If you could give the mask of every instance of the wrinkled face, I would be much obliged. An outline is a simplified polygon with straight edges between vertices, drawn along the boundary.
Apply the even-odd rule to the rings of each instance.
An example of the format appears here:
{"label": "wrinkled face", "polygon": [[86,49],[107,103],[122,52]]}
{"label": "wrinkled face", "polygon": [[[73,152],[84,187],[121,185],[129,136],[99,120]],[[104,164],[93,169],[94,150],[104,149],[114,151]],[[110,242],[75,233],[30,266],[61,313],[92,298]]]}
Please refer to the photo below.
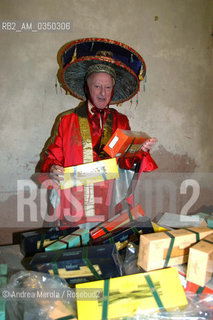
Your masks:
{"label": "wrinkled face", "polygon": [[113,94],[114,80],[109,74],[101,72],[97,73],[95,73],[91,74],[87,80],[87,83],[89,91],[89,99],[93,105],[100,109],[102,109],[109,105],[110,102]]}

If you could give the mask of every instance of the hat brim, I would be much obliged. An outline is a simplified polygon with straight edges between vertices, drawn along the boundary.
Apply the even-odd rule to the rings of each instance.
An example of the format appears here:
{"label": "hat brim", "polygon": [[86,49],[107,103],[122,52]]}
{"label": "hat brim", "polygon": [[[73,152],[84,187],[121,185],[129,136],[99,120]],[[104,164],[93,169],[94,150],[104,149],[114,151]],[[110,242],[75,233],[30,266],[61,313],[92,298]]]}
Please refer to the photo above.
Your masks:
{"label": "hat brim", "polygon": [[85,100],[86,99],[84,91],[85,75],[89,67],[94,64],[105,64],[110,66],[114,68],[116,75],[116,81],[114,90],[114,94],[110,103],[111,104],[117,104],[121,103],[130,99],[138,92],[139,88],[139,81],[137,77],[133,71],[127,66],[121,62],[108,57],[97,57],[85,56],[87,57],[80,58],[69,64],[64,68],[59,69],[58,74],[58,78],[65,90],[69,91],[72,95],[81,100]]}

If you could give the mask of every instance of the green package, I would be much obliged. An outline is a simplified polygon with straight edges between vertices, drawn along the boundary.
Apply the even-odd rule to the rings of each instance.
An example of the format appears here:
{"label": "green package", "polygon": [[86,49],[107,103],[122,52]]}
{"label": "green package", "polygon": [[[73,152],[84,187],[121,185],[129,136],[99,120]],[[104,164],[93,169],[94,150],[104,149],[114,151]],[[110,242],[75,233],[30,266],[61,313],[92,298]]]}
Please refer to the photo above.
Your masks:
{"label": "green package", "polygon": [[87,245],[89,241],[89,230],[85,229],[78,229],[72,233],[53,243],[45,248],[45,251],[52,251],[65,249],[70,248]]}

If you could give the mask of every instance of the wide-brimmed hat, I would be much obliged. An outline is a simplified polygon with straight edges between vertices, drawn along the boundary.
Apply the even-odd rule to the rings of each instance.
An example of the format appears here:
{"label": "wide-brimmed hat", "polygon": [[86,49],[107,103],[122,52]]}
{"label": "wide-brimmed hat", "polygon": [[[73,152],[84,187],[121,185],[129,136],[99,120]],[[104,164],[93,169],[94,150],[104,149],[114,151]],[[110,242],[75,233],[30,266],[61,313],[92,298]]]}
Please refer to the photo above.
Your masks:
{"label": "wide-brimmed hat", "polygon": [[84,84],[87,77],[94,72],[105,72],[111,75],[116,80],[115,83],[114,94],[110,103],[111,104],[117,104],[129,100],[139,91],[140,81],[144,79],[146,72],[146,66],[142,57],[133,49],[127,45],[110,39],[94,38],[84,38],[67,43],[58,51],[58,62],[60,67],[58,71],[58,79],[60,84],[66,91],[70,92],[73,96],[82,100],[86,100],[84,89]]}

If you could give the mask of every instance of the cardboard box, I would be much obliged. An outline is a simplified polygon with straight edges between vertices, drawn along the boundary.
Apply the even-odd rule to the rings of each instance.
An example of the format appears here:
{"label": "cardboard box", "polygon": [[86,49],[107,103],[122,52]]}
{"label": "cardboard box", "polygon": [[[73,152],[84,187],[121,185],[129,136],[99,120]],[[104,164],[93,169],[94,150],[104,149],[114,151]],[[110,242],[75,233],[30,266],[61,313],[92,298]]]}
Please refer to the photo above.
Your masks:
{"label": "cardboard box", "polygon": [[89,230],[85,229],[78,229],[72,233],[58,240],[45,248],[45,251],[50,251],[66,249],[80,246],[84,246],[88,244],[90,238],[89,235]]}
{"label": "cardboard box", "polygon": [[197,305],[201,305],[200,306],[203,311],[203,307],[207,312],[205,314],[206,318],[212,319],[211,315],[213,310],[212,300],[211,298],[213,295],[213,278],[204,286],[202,287],[192,282],[186,280],[187,264],[182,264],[184,265],[178,265],[177,267],[179,275],[180,280],[186,294],[190,299],[190,301]]}
{"label": "cardboard box", "polygon": [[123,156],[127,157],[131,157],[135,156],[136,153],[140,151],[144,143],[147,139],[150,139],[150,137],[144,133],[127,130],[119,129],[117,129],[108,142],[104,147],[104,151],[113,158],[115,157],[119,157]]}
{"label": "cardboard box", "polygon": [[194,227],[192,228],[182,229],[166,231],[167,232],[159,232],[151,234],[141,235],[140,240],[138,260],[138,265],[147,271],[163,268],[169,266],[173,266],[184,263],[188,261],[189,248],[201,239],[213,233],[212,229],[205,227]]}
{"label": "cardboard box", "polygon": [[129,242],[139,243],[139,238],[141,234],[153,233],[154,232],[151,221],[148,217],[144,216],[143,218],[143,216],[139,218],[138,219],[131,222],[124,227],[122,227],[104,235],[103,236],[91,241],[92,245],[103,244],[111,243],[115,243],[116,247],[118,251],[123,249],[126,248]]}
{"label": "cardboard box", "polygon": [[99,279],[106,279],[112,277],[121,276],[123,272],[122,265],[118,252],[115,245],[111,244],[106,245],[74,248],[65,250],[54,251],[36,254],[31,261],[30,265],[33,270],[46,273],[58,275],[66,280],[70,284],[81,283],[89,281],[93,281]]}
{"label": "cardboard box", "polygon": [[79,166],[66,167],[64,173],[64,180],[60,182],[61,189],[65,189],[74,187],[79,186],[91,184],[103,181],[108,180],[119,178],[119,175],[117,162],[115,158],[111,159],[109,159],[97,161],[95,162],[78,165]]}
{"label": "cardboard box", "polygon": [[[209,301],[208,297],[211,296],[213,296],[213,278],[204,286],[202,287],[192,282],[188,281],[187,282],[186,276],[187,268],[187,264],[182,264],[184,265],[178,265],[177,267],[179,275],[180,280],[185,292],[189,296],[192,301],[193,298],[193,301],[201,301],[202,305],[204,301],[205,298],[205,307],[209,305],[209,310],[213,308],[212,306],[211,299]],[[207,297],[207,301],[206,299]]]}
{"label": "cardboard box", "polygon": [[212,234],[207,237],[196,244],[190,248],[189,255],[186,278],[187,280],[196,284],[203,287],[204,286],[211,280],[213,273],[213,234]]}
{"label": "cardboard box", "polygon": [[71,227],[73,228],[61,229],[63,230],[56,228],[42,228],[31,231],[25,232],[21,234],[21,240],[20,249],[23,255],[25,256],[29,256],[33,255],[38,252],[43,252],[45,249],[45,247],[51,244],[61,238],[73,232],[79,228],[77,227]]}
{"label": "cardboard box", "polygon": [[84,284],[77,284],[76,289],[77,297],[81,290],[96,290],[98,298],[87,301],[83,301],[77,298],[77,305],[78,320],[94,320],[111,319],[127,317],[133,317],[136,313],[138,309],[142,312],[146,310],[152,312],[162,310],[170,310],[176,307],[183,307],[187,305],[187,301],[184,290],[181,284],[178,273],[177,268],[166,268],[166,269],[154,271],[147,273],[140,273],[102,281],[91,282]]}
{"label": "cardboard box", "polygon": [[94,228],[93,227],[90,231],[90,236],[94,239],[95,239],[108,233],[119,228],[126,226],[130,221],[138,219],[140,217],[145,215],[144,211],[140,205],[137,205],[137,206],[130,210],[124,210],[120,213],[105,221],[99,224]]}

